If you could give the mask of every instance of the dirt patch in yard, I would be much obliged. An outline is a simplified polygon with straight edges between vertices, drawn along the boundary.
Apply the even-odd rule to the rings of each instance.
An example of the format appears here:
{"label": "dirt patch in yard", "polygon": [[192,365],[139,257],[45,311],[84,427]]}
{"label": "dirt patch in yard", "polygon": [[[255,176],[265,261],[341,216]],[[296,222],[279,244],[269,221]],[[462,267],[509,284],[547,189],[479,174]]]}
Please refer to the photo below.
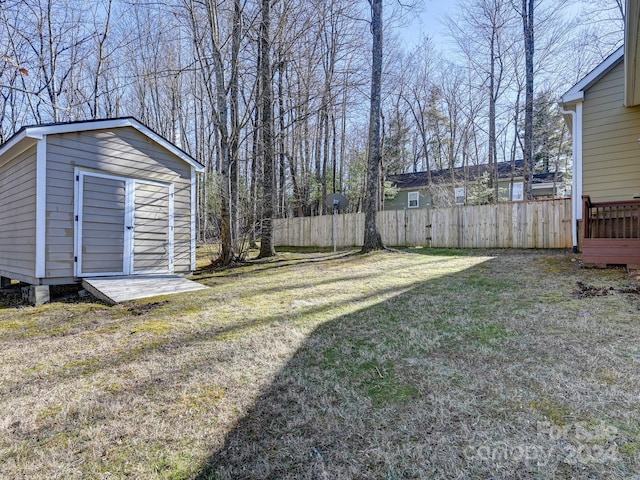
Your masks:
{"label": "dirt patch in yard", "polygon": [[9,478],[211,478],[219,479],[384,478],[629,478],[640,469],[640,414],[636,406],[640,393],[640,300],[636,285],[620,270],[583,270],[563,252],[484,251],[480,252],[413,250],[362,255],[294,252],[222,272],[208,271],[198,277],[211,289],[113,308],[94,303],[54,304],[31,308],[0,308],[0,402],[0,477]]}
{"label": "dirt patch in yard", "polygon": [[577,281],[574,293],[578,298],[599,297],[617,293],[628,294],[640,294],[640,285],[636,284],[627,286],[620,288],[616,288],[612,286],[606,287],[596,287],[592,285],[588,285],[581,281]]}

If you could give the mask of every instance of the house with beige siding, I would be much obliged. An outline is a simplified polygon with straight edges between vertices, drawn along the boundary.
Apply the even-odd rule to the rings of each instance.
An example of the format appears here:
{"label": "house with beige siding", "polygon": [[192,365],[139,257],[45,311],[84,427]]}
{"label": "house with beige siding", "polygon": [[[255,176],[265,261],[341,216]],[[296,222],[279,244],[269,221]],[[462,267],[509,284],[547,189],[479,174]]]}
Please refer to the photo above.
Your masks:
{"label": "house with beige siding", "polygon": [[563,95],[559,102],[572,133],[574,166],[572,215],[574,228],[573,237],[574,251],[582,250],[584,263],[605,265],[610,264],[640,265],[640,80],[640,58],[638,48],[640,17],[640,4],[627,1],[624,44]]}
{"label": "house with beige siding", "polygon": [[185,274],[195,269],[196,174],[203,170],[203,166],[177,147],[132,117],[23,127],[0,147],[0,276],[4,285],[12,278],[33,285],[53,285],[74,283],[85,278],[145,274]]}

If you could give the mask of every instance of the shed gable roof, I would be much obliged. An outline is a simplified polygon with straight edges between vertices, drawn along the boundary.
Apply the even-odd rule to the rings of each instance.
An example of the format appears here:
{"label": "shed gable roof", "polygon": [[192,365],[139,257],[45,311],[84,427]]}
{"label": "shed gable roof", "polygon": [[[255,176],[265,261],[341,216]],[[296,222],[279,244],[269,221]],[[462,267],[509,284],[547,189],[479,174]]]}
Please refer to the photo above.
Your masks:
{"label": "shed gable roof", "polygon": [[126,127],[131,127],[150,139],[193,167],[199,172],[204,171],[204,166],[178,147],[131,116],[113,119],[91,120],[74,122],[45,124],[28,126],[24,126],[3,144],[0,147],[0,157],[15,145],[26,138],[39,139],[46,135],[62,134],[67,133],[119,128]]}

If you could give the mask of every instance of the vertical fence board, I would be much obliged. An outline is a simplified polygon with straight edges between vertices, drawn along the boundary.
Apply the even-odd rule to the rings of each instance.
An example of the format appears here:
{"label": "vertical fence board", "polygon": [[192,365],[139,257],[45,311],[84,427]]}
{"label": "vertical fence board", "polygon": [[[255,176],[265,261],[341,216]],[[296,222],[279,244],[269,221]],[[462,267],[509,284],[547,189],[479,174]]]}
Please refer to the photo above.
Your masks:
{"label": "vertical fence board", "polygon": [[[378,223],[384,244],[391,246],[428,246],[446,248],[571,248],[572,241],[571,226],[571,209],[570,198],[540,201],[504,203],[478,206],[458,206],[449,208],[398,210],[378,212]],[[333,215],[310,217],[274,219],[273,224],[274,245],[329,247],[333,245]],[[364,236],[364,214],[360,213],[338,215],[336,219],[337,230],[336,239],[338,247],[362,246]]]}

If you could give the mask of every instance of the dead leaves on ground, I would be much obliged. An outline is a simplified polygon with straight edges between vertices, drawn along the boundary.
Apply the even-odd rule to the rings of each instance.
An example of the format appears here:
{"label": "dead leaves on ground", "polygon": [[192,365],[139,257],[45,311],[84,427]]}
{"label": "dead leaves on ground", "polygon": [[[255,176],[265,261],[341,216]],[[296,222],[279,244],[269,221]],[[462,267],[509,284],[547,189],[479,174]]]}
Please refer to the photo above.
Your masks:
{"label": "dead leaves on ground", "polygon": [[577,287],[573,289],[573,293],[576,297],[581,298],[600,297],[610,295],[610,294],[621,293],[640,294],[640,285],[637,285],[625,288],[603,287],[596,287],[580,281],[576,282]]}

